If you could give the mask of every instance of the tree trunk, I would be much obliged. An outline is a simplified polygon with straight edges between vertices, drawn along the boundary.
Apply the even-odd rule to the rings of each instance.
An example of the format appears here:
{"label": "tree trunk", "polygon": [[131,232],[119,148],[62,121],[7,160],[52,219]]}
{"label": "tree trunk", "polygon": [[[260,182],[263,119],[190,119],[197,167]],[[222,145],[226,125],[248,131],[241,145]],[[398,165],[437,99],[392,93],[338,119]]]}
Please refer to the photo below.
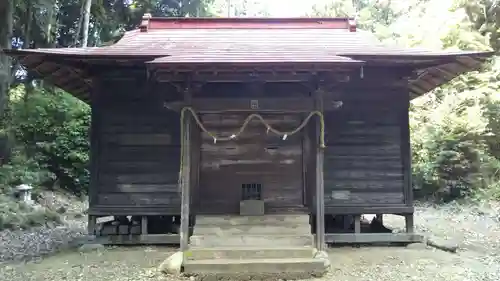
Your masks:
{"label": "tree trunk", "polygon": [[87,2],[85,2],[84,12],[82,36],[83,36],[82,43],[81,47],[87,47],[88,43],[88,38],[90,19],[90,12],[91,8],[92,0],[83,0]]}
{"label": "tree trunk", "polygon": [[78,46],[78,43],[80,39],[80,34],[82,27],[83,21],[85,14],[85,8],[88,2],[91,2],[87,0],[83,0],[86,2],[84,3],[82,2],[80,10],[80,17],[79,17],[76,29],[76,32],[73,41],[73,46],[76,47]]}
{"label": "tree trunk", "polygon": [[[13,19],[14,7],[13,0],[4,0],[0,2],[0,49],[11,49],[12,45]],[[8,90],[10,85],[11,79],[11,60],[8,56],[1,52],[0,53],[0,118],[3,117],[6,106],[7,99],[8,95]]]}
{"label": "tree trunk", "polygon": [[[23,49],[27,49],[31,48],[31,33],[33,20],[34,14],[33,16],[32,2],[31,0],[27,0],[26,2],[27,6],[26,15],[26,21],[24,27],[24,42],[22,47]],[[25,89],[24,102],[26,103],[28,99],[32,94],[34,89],[33,86],[33,81],[28,72],[28,75],[27,80],[25,84]]]}

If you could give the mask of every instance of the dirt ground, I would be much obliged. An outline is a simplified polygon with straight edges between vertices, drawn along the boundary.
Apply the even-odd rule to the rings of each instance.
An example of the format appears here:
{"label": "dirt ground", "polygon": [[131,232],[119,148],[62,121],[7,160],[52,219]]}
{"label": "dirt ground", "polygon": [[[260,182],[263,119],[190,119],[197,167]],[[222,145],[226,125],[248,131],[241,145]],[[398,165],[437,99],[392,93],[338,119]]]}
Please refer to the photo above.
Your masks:
{"label": "dirt ground", "polygon": [[[454,254],[441,251],[433,248],[377,247],[354,248],[350,247],[334,248],[329,250],[332,268],[328,275],[315,281],[325,280],[348,281],[398,281],[402,280],[469,281],[500,281],[500,216],[499,209],[456,206],[436,207],[419,207],[416,216],[416,229],[421,233],[452,241],[460,246],[458,253]],[[66,280],[132,280],[136,281],[149,280],[182,280],[178,278],[167,277],[157,272],[156,267],[175,249],[158,247],[113,247],[95,252],[81,253],[75,250],[69,250],[35,262],[0,264],[0,280],[12,281],[45,280],[57,281]],[[398,229],[402,228],[404,221],[401,217],[389,216],[384,219],[388,225]]]}

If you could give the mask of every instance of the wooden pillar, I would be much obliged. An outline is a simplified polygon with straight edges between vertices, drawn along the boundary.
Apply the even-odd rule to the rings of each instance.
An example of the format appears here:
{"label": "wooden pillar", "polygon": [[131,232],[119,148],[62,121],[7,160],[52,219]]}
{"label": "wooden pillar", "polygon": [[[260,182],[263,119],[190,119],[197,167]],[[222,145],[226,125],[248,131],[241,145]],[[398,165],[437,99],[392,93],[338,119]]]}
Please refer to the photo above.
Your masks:
{"label": "wooden pillar", "polygon": [[[180,250],[183,252],[188,249],[189,239],[190,206],[191,172],[191,128],[191,112],[186,112],[182,121],[183,127],[183,134],[182,138],[183,144],[182,146],[184,151],[182,162],[181,189],[181,212],[180,235]],[[188,88],[185,92],[185,99],[189,105],[191,101],[191,93]]]}
{"label": "wooden pillar", "polygon": [[400,134],[401,138],[401,149],[400,149],[402,157],[404,188],[405,201],[406,205],[412,207],[413,205],[413,194],[411,160],[412,162],[412,156],[410,138],[409,110],[410,102],[408,93],[401,102]]}
{"label": "wooden pillar", "polygon": [[144,235],[148,234],[148,220],[147,216],[142,216],[141,219],[141,234]]}
{"label": "wooden pillar", "polygon": [[361,215],[358,215],[358,214],[354,216],[354,230],[355,234],[357,234],[361,233]]}
{"label": "wooden pillar", "polygon": [[406,215],[405,216],[405,224],[406,232],[411,234],[414,233],[414,214],[408,214]]}
{"label": "wooden pillar", "polygon": [[96,235],[96,225],[97,217],[92,215],[89,215],[88,218],[88,235]]}
{"label": "wooden pillar", "polygon": [[[410,207],[413,207],[414,201],[413,193],[412,176],[412,171],[411,167],[412,163],[412,156],[410,138],[409,110],[410,103],[409,94],[406,94],[401,102],[401,121],[400,125],[401,135],[401,147],[402,163],[404,170],[403,174],[404,178],[404,186],[405,204]],[[406,233],[414,233],[414,216],[413,212],[405,215]]]}
{"label": "wooden pillar", "polygon": [[[316,166],[316,197],[316,247],[318,251],[325,251],[325,216],[324,193],[324,178],[323,171],[324,153],[323,149],[320,145],[321,130],[320,125],[320,121],[317,117],[316,128]],[[315,99],[316,109],[322,112],[322,97],[319,91],[315,91]]]}

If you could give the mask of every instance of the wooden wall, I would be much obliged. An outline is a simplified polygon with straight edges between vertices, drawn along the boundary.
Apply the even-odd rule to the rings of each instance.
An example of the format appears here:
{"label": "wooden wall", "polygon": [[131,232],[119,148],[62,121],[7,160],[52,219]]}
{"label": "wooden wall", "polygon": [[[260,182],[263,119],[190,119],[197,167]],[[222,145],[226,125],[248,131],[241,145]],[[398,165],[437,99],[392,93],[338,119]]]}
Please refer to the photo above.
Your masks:
{"label": "wooden wall", "polygon": [[403,90],[368,90],[354,89],[345,91],[342,96],[343,106],[339,111],[332,112],[325,114],[326,134],[326,141],[327,147],[324,154],[324,170],[325,204],[328,213],[352,213],[358,210],[373,211],[387,207],[403,206],[411,206],[412,202],[409,202],[408,187],[405,181],[409,167],[409,162],[405,162],[406,152],[404,143],[409,140],[404,136],[408,133],[408,94]]}
{"label": "wooden wall", "polygon": [[180,197],[177,184],[178,180],[180,151],[179,136],[179,114],[164,108],[162,100],[170,89],[164,87],[161,92],[152,90],[139,80],[110,81],[102,81],[98,92],[93,96],[92,159],[92,169],[90,213],[99,214],[180,214]]}
{"label": "wooden wall", "polygon": [[[262,188],[262,195],[261,199],[265,202],[266,212],[287,212],[304,206],[303,197],[304,190],[302,164],[302,134],[300,133],[289,137],[285,140],[275,134],[266,132],[266,128],[258,120],[254,119],[237,139],[230,141],[221,141],[214,143],[213,138],[206,133],[202,133],[200,176],[199,205],[194,209],[201,213],[239,213],[239,203],[242,198],[242,184],[260,184]],[[209,114],[203,115],[202,120],[208,130],[222,136],[229,136],[238,130],[249,113],[233,114],[228,113],[224,114]],[[294,129],[301,124],[301,116],[297,114],[281,115],[263,114],[265,120],[276,129],[285,131]]]}
{"label": "wooden wall", "polygon": [[[182,99],[175,89],[163,84],[155,88],[142,80],[103,80],[93,95],[90,206],[89,213],[99,215],[131,215],[180,214],[180,195],[177,184],[178,180],[180,151],[179,134],[179,114],[164,108],[164,101]],[[341,110],[326,113],[325,118],[327,147],[324,154],[325,204],[327,214],[348,214],[396,208],[402,212],[408,211],[413,203],[411,195],[408,131],[408,93],[403,89],[384,90],[366,87],[340,89],[339,100],[344,101]],[[222,212],[237,213],[241,194],[241,185],[247,183],[262,183],[262,193],[267,205],[273,208],[307,206],[314,213],[315,179],[315,150],[317,146],[313,130],[314,124],[309,125],[306,134],[289,137],[285,141],[267,134],[264,127],[255,122],[241,138],[233,142],[214,144],[212,139],[205,134],[198,134],[193,149],[193,157],[201,161],[199,166],[193,167],[193,213]],[[223,97],[264,96],[310,96],[306,89],[291,84],[281,85],[268,85],[262,89],[243,89],[236,85],[224,88],[219,85],[209,85],[194,97],[213,96]],[[215,114],[203,116],[203,121],[211,131],[228,133],[238,128],[246,115],[237,116],[232,112],[227,117]],[[305,115],[293,115],[268,118],[281,129],[294,129]]]}

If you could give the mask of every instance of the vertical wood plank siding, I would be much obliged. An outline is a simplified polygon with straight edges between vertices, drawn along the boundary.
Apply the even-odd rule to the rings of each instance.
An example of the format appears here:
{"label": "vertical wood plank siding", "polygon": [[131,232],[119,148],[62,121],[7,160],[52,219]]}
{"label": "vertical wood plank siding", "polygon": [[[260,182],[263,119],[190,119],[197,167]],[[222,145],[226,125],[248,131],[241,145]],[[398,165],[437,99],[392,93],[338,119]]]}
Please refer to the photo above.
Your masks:
{"label": "vertical wood plank siding", "polygon": [[364,92],[354,92],[344,97],[344,104],[341,110],[326,114],[326,137],[327,147],[325,151],[324,167],[325,191],[325,207],[354,206],[382,206],[401,205],[405,203],[405,189],[403,160],[401,150],[401,111],[406,109],[404,101],[406,93],[402,91],[387,90],[386,92],[372,92],[368,90]]}
{"label": "vertical wood plank siding", "polygon": [[178,181],[180,149],[179,133],[180,135],[179,114],[165,109],[159,97],[147,92],[143,83],[134,81],[104,81],[98,106],[99,110],[98,128],[99,140],[97,198],[91,205],[91,209],[121,208],[121,212],[140,213],[146,210],[151,213],[158,209],[158,214],[180,214],[180,196],[177,185]]}

